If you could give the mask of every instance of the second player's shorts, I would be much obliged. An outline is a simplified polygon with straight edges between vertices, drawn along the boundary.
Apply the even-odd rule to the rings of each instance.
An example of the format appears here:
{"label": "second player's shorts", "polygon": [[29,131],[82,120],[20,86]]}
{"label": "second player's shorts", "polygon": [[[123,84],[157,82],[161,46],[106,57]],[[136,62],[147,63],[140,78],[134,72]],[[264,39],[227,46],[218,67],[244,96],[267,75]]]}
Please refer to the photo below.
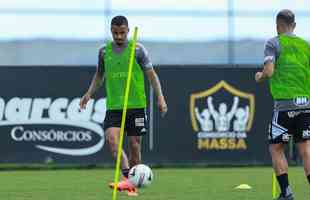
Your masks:
{"label": "second player's shorts", "polygon": [[[145,109],[129,109],[127,110],[125,126],[125,131],[127,134],[127,136],[141,136],[146,134],[147,132],[147,119]],[[104,130],[107,130],[108,128],[115,127],[121,127],[122,114],[122,110],[107,110],[104,122]]]}
{"label": "second player's shorts", "polygon": [[274,111],[271,125],[269,129],[269,143],[273,144],[282,143],[287,143],[289,140],[292,136],[295,143],[301,142],[306,140],[310,140],[310,109],[304,109],[300,110],[278,111]]}

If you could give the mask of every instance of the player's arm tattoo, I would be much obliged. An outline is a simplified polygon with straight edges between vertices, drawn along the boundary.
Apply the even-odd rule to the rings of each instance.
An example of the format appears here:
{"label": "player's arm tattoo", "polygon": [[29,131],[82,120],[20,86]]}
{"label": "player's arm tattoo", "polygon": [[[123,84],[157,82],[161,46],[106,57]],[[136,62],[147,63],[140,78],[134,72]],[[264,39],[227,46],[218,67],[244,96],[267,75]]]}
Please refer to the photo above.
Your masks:
{"label": "player's arm tattoo", "polygon": [[148,69],[146,72],[146,74],[151,85],[154,90],[157,97],[163,96],[161,85],[158,77],[155,71],[153,70],[155,69]]}
{"label": "player's arm tattoo", "polygon": [[270,62],[267,62],[264,66],[262,73],[262,77],[263,79],[270,78],[271,78],[274,72],[274,63]]}
{"label": "player's arm tattoo", "polygon": [[89,95],[90,96],[91,96],[100,88],[102,84],[104,79],[103,74],[99,72],[98,67],[96,71],[96,72],[93,77],[92,81],[87,92]]}
{"label": "player's arm tattoo", "polygon": [[275,65],[273,64],[275,63],[269,62],[265,64],[264,63],[264,67],[262,71],[255,74],[255,78],[256,82],[260,82],[264,81],[269,78],[271,78],[274,72]]}
{"label": "player's arm tattoo", "polygon": [[87,92],[88,95],[91,96],[101,87],[104,79],[104,47],[99,50],[98,59],[98,63],[97,67],[96,72],[93,77],[92,81]]}
{"label": "player's arm tattoo", "polygon": [[277,49],[277,39],[276,41],[273,37],[272,39],[268,40],[265,46],[264,55],[265,55],[264,62],[264,66],[262,71],[261,72],[257,72],[255,76],[255,80],[258,82],[261,82],[267,79],[272,77],[274,71],[276,58],[279,53]]}
{"label": "player's arm tattoo", "polygon": [[265,64],[263,71],[263,74],[267,74],[265,75],[269,78],[273,75],[274,69],[274,63],[270,62],[270,63]]}

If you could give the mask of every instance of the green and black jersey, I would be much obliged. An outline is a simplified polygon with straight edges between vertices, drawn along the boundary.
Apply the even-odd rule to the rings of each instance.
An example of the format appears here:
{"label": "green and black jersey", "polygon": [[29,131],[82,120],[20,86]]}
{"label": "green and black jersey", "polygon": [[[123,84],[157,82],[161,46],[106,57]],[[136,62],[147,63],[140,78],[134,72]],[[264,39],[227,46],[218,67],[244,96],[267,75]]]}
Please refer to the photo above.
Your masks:
{"label": "green and black jersey", "polygon": [[[103,73],[105,80],[105,84],[107,95],[107,110],[119,110],[123,108],[125,91],[128,74],[128,70],[130,54],[130,51],[133,44],[132,41],[128,41],[123,48],[116,47],[116,45],[112,42],[108,42],[104,47],[100,49],[99,55],[99,59],[98,68],[99,73]],[[144,71],[152,68],[152,65],[145,49],[141,44],[137,44],[136,49],[136,53],[134,61],[132,74],[131,85],[128,102],[128,109],[137,109],[146,107],[146,101],[144,79]]]}
{"label": "green and black jersey", "polygon": [[282,34],[268,41],[265,48],[265,62],[274,62],[275,66],[275,71],[269,82],[272,96],[275,101],[276,108],[293,109],[300,108],[300,106],[306,107],[310,107],[309,103],[310,97],[310,47],[308,43],[304,40],[292,34]]}

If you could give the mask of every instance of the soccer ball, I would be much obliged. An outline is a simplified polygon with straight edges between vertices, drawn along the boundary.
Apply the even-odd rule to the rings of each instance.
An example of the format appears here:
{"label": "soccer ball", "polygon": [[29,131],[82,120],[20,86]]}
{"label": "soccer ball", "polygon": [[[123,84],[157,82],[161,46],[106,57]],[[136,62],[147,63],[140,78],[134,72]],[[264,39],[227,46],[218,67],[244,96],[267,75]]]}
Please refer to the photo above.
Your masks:
{"label": "soccer ball", "polygon": [[139,188],[148,186],[149,185],[150,185],[153,180],[153,174],[151,169],[147,165],[141,164],[137,164],[139,165],[136,165],[130,169],[128,177],[129,181],[134,185]]}

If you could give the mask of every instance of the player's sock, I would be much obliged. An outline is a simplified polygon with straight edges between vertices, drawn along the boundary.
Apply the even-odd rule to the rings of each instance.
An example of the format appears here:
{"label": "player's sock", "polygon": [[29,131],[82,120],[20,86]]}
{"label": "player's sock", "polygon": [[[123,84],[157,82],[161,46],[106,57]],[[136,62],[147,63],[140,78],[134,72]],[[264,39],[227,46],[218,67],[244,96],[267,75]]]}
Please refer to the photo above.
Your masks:
{"label": "player's sock", "polygon": [[284,174],[282,174],[278,176],[277,177],[278,182],[280,186],[281,191],[281,195],[284,196],[284,197],[289,195],[292,194],[292,191],[289,185],[288,176],[288,174],[286,173]]}
{"label": "player's sock", "polygon": [[131,169],[122,169],[122,173],[125,178],[128,178],[129,170]]}
{"label": "player's sock", "polygon": [[307,178],[310,185],[310,175],[307,176]]}

